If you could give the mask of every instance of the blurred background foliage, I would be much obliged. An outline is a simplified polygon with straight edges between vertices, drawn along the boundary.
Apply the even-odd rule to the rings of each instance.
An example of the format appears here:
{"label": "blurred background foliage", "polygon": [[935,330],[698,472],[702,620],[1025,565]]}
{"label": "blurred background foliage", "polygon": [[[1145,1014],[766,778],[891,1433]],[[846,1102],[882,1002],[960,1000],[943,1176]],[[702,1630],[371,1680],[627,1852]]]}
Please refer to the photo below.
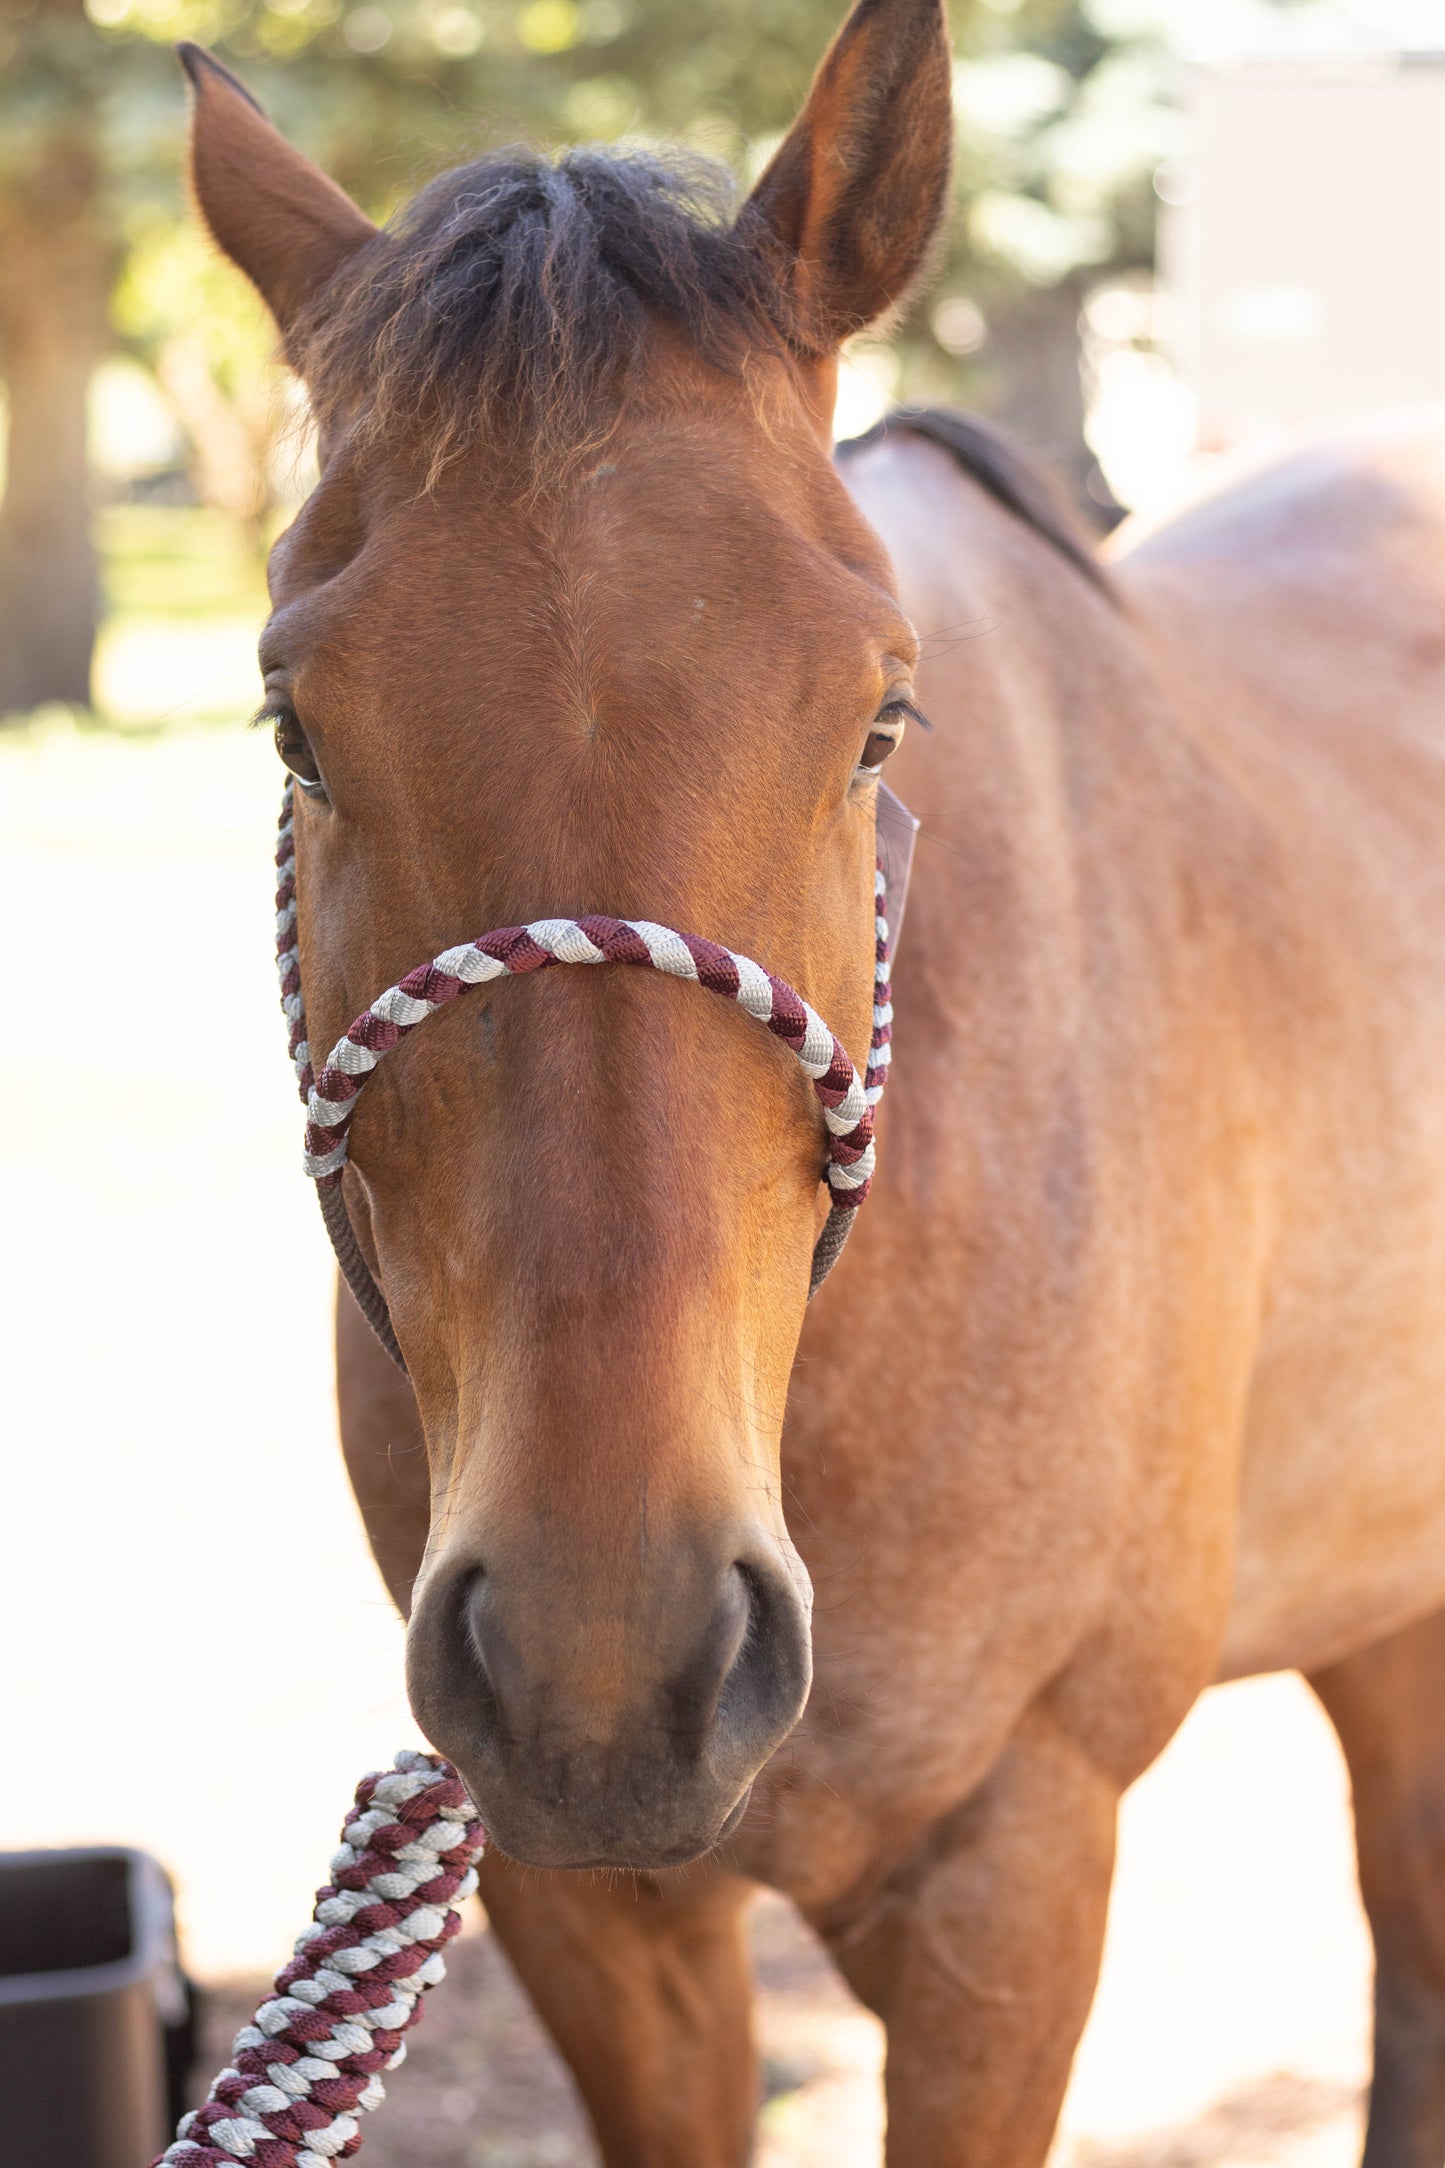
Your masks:
{"label": "blurred background foliage", "polygon": [[[102,600],[94,556],[97,511],[103,537],[165,529],[164,510],[203,510],[230,552],[249,603],[257,555],[302,482],[294,390],[272,365],[273,338],[259,305],[189,220],[181,183],[184,99],[172,41],[191,37],[234,66],[287,134],[328,168],[374,217],[385,217],[433,172],[519,137],[542,142],[668,135],[725,159],[746,182],[758,172],[793,114],[843,10],[842,0],[0,0],[0,367],[8,397],[8,481],[0,518],[0,713],[89,698],[92,634]],[[1080,494],[1104,495],[1084,444],[1078,344],[1081,303],[1091,284],[1147,265],[1152,251],[1152,172],[1176,141],[1168,56],[1149,15],[1124,0],[953,0],[958,128],[957,200],[939,273],[890,347],[863,340],[854,354],[852,419],[888,399],[964,402],[998,417],[1066,472]]]}

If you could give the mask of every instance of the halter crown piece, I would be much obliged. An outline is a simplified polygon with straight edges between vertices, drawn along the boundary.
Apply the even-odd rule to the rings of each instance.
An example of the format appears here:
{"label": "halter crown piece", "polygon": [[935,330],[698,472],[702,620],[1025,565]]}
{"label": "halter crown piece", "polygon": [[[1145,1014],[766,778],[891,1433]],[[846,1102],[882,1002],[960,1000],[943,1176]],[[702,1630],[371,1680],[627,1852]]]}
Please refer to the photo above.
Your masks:
{"label": "halter crown piece", "polygon": [[297,932],[293,785],[288,779],[283,798],[277,853],[277,956],[282,1001],[300,1093],[308,1112],[303,1169],[313,1180],[339,1266],[360,1308],[392,1358],[405,1370],[384,1295],[360,1252],[340,1187],[358,1093],[379,1060],[424,1019],[473,986],[562,964],[627,964],[687,980],[734,1002],[789,1047],[814,1087],[829,1134],[823,1178],[830,1192],[830,1213],[814,1247],[809,1300],[835,1265],[871,1183],[875,1161],[873,1110],[882,1095],[891,1057],[892,1018],[886,876],[882,855],[876,867],[874,1005],[868,1067],[862,1080],[838,1038],[796,990],[749,958],[714,943],[658,924],[593,915],[494,930],[438,955],[388,989],[349,1026],[318,1075],[313,1071],[302,997]]}

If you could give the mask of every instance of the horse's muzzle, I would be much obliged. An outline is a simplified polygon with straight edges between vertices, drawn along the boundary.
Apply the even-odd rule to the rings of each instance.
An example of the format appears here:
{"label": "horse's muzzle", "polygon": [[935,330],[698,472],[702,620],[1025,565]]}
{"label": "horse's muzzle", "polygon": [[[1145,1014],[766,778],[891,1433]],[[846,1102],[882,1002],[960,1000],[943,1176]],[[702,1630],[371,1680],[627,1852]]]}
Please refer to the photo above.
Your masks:
{"label": "horse's muzzle", "polygon": [[808,1696],[811,1666],[807,1587],[762,1535],[720,1571],[689,1559],[598,1623],[576,1589],[540,1598],[535,1562],[515,1582],[492,1564],[455,1563],[428,1576],[413,1614],[408,1639],[408,1680],[413,1708],[429,1739],[458,1766],[498,1847],[522,1863],[554,1868],[625,1867],[654,1870],[681,1865],[709,1851],[739,1823],[756,1773],[796,1723]]}

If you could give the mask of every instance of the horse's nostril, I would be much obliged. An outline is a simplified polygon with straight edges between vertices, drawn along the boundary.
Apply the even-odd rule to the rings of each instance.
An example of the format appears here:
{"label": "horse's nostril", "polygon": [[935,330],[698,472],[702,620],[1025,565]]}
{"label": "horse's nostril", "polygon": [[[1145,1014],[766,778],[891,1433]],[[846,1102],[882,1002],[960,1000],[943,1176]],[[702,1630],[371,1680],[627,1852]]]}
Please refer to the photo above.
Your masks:
{"label": "horse's nostril", "polygon": [[778,1568],[738,1559],[729,1572],[732,1607],[731,1653],[719,1683],[713,1716],[710,1758],[720,1765],[756,1760],[800,1715],[812,1675],[807,1621],[792,1586]]}
{"label": "horse's nostril", "polygon": [[754,1630],[755,1609],[751,1576],[744,1561],[736,1561],[729,1570],[730,1593],[737,1590],[741,1603],[734,1599],[731,1640],[731,1652],[724,1661],[721,1683],[714,1713],[714,1724],[724,1730],[735,1715],[735,1699],[740,1669],[745,1663],[749,1642]]}
{"label": "horse's nostril", "polygon": [[486,1569],[479,1564],[458,1582],[455,1598],[461,1634],[477,1663],[486,1670],[486,1659],[482,1629],[482,1617],[488,1598]]}
{"label": "horse's nostril", "polygon": [[453,1626],[457,1646],[464,1654],[465,1668],[470,1672],[474,1691],[480,1689],[475,1712],[480,1731],[495,1738],[500,1728],[501,1712],[500,1690],[506,1667],[506,1644],[496,1616],[495,1591],[484,1567],[479,1565],[460,1579],[455,1592]]}
{"label": "horse's nostril", "polygon": [[727,1685],[744,1653],[753,1627],[754,1603],[752,1583],[747,1567],[739,1560],[729,1568],[725,1578],[724,1593],[718,1616],[718,1638],[715,1652],[718,1659],[719,1693],[726,1693]]}

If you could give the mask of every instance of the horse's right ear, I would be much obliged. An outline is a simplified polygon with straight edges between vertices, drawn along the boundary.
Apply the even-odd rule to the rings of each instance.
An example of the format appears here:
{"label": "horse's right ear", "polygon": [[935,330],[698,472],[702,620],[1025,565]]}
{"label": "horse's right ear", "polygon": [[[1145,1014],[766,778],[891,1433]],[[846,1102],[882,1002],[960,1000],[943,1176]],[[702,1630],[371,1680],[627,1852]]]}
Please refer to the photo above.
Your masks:
{"label": "horse's right ear", "polygon": [[819,357],[899,304],[924,268],[946,206],[952,147],[952,65],[944,0],[857,0],[818,69],[804,108],[759,181],[747,206],[792,290],[802,340]]}
{"label": "horse's right ear", "polygon": [[219,247],[255,284],[285,337],[299,316],[350,256],[378,231],[333,181],[283,139],[245,88],[227,69],[194,44],[182,43],[176,49],[192,90],[190,165],[192,192],[207,227]]}

